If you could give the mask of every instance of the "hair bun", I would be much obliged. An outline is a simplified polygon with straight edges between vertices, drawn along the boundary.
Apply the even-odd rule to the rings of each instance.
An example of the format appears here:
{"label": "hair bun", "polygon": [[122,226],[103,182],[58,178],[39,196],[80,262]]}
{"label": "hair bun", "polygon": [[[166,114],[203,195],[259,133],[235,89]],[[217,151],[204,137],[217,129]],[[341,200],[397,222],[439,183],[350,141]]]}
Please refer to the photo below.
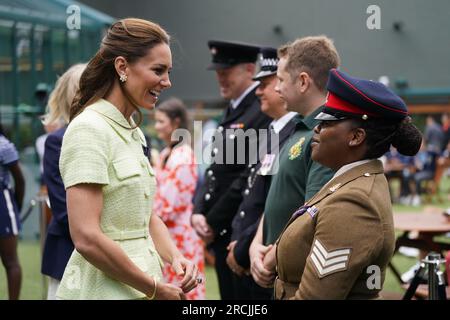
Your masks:
{"label": "hair bun", "polygon": [[410,117],[406,117],[399,125],[392,139],[392,144],[398,151],[400,153],[407,156],[411,156],[415,155],[419,151],[422,141],[422,134],[412,122]]}

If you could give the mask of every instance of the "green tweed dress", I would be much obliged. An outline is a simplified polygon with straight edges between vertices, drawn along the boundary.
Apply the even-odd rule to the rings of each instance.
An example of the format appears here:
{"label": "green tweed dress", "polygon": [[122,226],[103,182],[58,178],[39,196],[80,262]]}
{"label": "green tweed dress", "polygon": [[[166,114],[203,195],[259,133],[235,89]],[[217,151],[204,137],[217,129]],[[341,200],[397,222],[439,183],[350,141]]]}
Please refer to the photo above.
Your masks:
{"label": "green tweed dress", "polygon": [[[65,188],[82,183],[93,183],[102,185],[103,195],[103,209],[101,217],[101,229],[107,236],[115,241],[141,270],[151,275],[161,279],[161,260],[149,235],[149,223],[156,183],[153,170],[143,152],[142,145],[146,145],[144,137],[139,128],[133,129],[120,111],[106,100],[102,99],[89,106],[70,123],[63,139],[60,161],[59,165]],[[145,297],[143,293],[111,278],[88,262],[74,249],[57,292],[58,299],[139,299]]]}

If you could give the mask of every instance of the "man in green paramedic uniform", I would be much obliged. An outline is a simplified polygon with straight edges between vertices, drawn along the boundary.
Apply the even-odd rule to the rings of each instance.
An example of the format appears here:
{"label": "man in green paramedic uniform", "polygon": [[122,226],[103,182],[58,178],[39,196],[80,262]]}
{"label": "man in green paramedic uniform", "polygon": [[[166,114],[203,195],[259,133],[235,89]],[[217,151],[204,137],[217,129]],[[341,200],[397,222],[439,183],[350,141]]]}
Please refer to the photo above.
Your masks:
{"label": "man in green paramedic uniform", "polygon": [[314,128],[318,121],[314,119],[321,110],[326,100],[327,94],[326,87],[329,71],[339,66],[339,57],[331,39],[323,36],[301,38],[278,49],[279,61],[277,75],[279,81],[276,90],[287,103],[288,110],[298,112],[298,116],[294,119],[297,123],[295,131],[280,152],[278,170],[273,178],[265,206],[264,214],[257,233],[250,248],[251,273],[256,282],[263,287],[272,287],[275,275],[275,256],[273,246],[285,225],[294,211],[321,189],[323,185],[331,179],[333,172],[317,163],[312,161],[310,142]]}

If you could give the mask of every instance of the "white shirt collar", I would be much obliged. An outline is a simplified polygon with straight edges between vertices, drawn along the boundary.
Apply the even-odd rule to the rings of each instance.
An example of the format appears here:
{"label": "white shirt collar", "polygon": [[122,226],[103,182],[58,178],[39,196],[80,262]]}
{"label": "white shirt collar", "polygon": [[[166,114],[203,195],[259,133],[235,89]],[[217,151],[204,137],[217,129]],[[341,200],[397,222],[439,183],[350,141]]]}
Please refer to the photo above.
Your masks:
{"label": "white shirt collar", "polygon": [[280,132],[291,119],[297,115],[297,113],[295,112],[288,112],[280,118],[278,119],[274,119],[271,123],[270,125],[273,129],[276,134],[279,134]]}
{"label": "white shirt collar", "polygon": [[351,163],[343,166],[335,173],[333,177],[330,181],[341,175],[355,167],[369,162],[373,160],[374,159],[365,159],[367,160],[362,160]]}
{"label": "white shirt collar", "polygon": [[236,99],[230,101],[231,105],[233,109],[236,109],[249,92],[250,92],[254,89],[259,85],[259,81],[255,81],[257,82],[253,82],[253,84],[246,89],[241,95],[241,96]]}

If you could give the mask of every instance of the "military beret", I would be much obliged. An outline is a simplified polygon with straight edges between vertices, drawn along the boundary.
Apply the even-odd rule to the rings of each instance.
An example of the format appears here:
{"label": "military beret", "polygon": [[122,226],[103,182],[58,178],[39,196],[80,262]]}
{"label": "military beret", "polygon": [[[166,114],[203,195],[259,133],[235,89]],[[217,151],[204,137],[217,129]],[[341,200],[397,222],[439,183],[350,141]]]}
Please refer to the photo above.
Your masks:
{"label": "military beret", "polygon": [[400,121],[408,115],[407,107],[404,101],[387,87],[379,82],[352,77],[339,70],[331,69],[327,85],[328,94],[324,109],[316,118],[319,120],[339,120],[347,118],[359,118],[365,120],[372,118],[380,118]]}
{"label": "military beret", "polygon": [[276,74],[277,70],[277,66],[279,61],[277,54],[277,49],[270,47],[262,47],[260,50],[261,55],[260,68],[259,72],[253,77],[253,80],[258,80],[264,77],[270,76],[271,75]]}
{"label": "military beret", "polygon": [[232,42],[213,40],[209,40],[208,44],[212,57],[212,62],[208,69],[213,70],[228,68],[241,63],[255,63],[260,49],[258,46],[253,45],[244,43],[236,42]]}

